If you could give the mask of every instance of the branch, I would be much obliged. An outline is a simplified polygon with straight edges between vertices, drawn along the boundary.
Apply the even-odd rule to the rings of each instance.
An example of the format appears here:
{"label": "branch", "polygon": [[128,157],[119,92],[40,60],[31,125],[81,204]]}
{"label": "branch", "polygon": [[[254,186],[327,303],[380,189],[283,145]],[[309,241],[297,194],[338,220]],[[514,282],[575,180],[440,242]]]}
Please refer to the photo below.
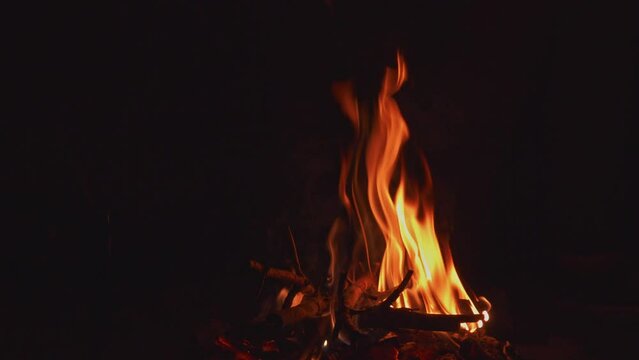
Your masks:
{"label": "branch", "polygon": [[319,317],[329,310],[329,300],[324,297],[317,296],[306,298],[297,306],[286,309],[283,309],[269,315],[266,320],[268,323],[276,328],[287,328],[309,318]]}
{"label": "branch", "polygon": [[251,268],[259,272],[263,273],[265,277],[277,280],[285,283],[299,286],[301,289],[300,291],[305,294],[313,293],[315,289],[307,277],[298,275],[291,271],[281,269],[273,268],[268,267],[257,261],[251,260],[249,263]]}
{"label": "branch", "polygon": [[358,315],[358,325],[363,328],[380,328],[389,330],[398,329],[414,329],[436,331],[458,331],[461,323],[472,322],[477,322],[483,318],[482,314],[463,315],[427,314],[408,309],[403,308],[401,309],[380,309],[375,311],[365,312]]}
{"label": "branch", "polygon": [[389,308],[401,294],[407,286],[413,274],[413,270],[408,270],[403,280],[383,302],[378,305],[382,308]]}

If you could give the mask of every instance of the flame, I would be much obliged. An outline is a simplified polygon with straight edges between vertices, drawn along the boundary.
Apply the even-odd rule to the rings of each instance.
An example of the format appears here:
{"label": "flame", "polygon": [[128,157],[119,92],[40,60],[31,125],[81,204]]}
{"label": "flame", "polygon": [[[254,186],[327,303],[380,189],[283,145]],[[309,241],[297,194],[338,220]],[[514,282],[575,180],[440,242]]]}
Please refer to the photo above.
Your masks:
{"label": "flame", "polygon": [[[397,53],[397,69],[387,68],[378,97],[369,101],[357,99],[352,83],[338,83],[333,87],[334,94],[356,131],[356,143],[343,159],[339,187],[340,197],[355,224],[356,241],[348,270],[350,278],[362,276],[364,271],[372,274],[378,272],[378,291],[386,291],[396,288],[410,268],[414,271],[412,282],[392,306],[398,308],[411,308],[434,314],[460,314],[470,311],[475,314],[480,313],[466,291],[455,268],[448,244],[438,239],[435,230],[434,211],[432,197],[432,182],[426,161],[422,157],[425,176],[424,184],[409,180],[402,156],[403,146],[409,137],[408,127],[393,96],[407,79],[407,70],[403,57]],[[331,271],[334,278],[337,270],[335,230],[329,238],[332,259]],[[473,332],[484,323],[470,323],[466,328]],[[460,300],[467,300],[471,309],[460,309]],[[484,320],[488,321],[488,313],[484,312]]]}
{"label": "flame", "polygon": [[482,312],[485,323],[486,322],[488,321],[490,317],[488,311],[485,310],[483,311]]}

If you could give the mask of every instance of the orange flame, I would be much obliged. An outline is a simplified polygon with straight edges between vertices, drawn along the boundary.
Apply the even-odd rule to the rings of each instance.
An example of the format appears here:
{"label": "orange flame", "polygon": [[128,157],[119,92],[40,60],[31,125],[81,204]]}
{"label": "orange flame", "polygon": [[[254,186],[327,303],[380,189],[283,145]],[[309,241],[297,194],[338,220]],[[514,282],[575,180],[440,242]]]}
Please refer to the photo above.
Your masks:
{"label": "orange flame", "polygon": [[[412,282],[392,306],[397,307],[411,308],[434,314],[460,314],[470,311],[475,314],[480,313],[463,286],[456,270],[447,243],[439,241],[435,232],[434,212],[432,200],[432,183],[428,166],[424,160],[425,183],[420,185],[408,179],[402,157],[402,149],[409,136],[408,127],[393,96],[401,87],[408,75],[403,57],[397,53],[397,69],[387,68],[378,97],[369,103],[357,99],[351,83],[339,83],[334,86],[334,93],[344,112],[352,122],[357,132],[355,146],[344,159],[340,179],[340,196],[355,223],[357,237],[348,271],[351,277],[363,276],[360,264],[364,263],[364,271],[371,274],[376,272],[379,262],[378,291],[386,291],[395,288],[402,280],[409,268],[414,271]],[[329,236],[332,260],[332,276],[336,275],[336,246],[334,236]],[[483,325],[472,323],[464,327],[472,331]],[[466,300],[470,308],[460,309],[460,300]]]}

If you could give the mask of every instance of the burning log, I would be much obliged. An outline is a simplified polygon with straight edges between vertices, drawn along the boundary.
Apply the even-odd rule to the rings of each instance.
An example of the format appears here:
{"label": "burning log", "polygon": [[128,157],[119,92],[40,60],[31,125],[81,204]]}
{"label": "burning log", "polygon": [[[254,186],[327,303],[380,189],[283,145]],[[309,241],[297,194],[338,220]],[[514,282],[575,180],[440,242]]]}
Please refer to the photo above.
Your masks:
{"label": "burning log", "polygon": [[391,293],[386,299],[376,306],[362,310],[351,310],[358,328],[375,328],[388,330],[403,329],[432,330],[431,331],[458,331],[461,323],[472,322],[476,322],[483,319],[483,315],[479,314],[452,315],[436,314],[428,314],[408,309],[394,309],[390,307],[407,287],[413,274],[413,270],[409,270],[402,281]]}
{"label": "burning log", "polygon": [[461,323],[476,322],[482,319],[484,315],[456,315],[434,314],[427,314],[409,309],[389,309],[381,310],[363,312],[357,316],[358,325],[363,328],[378,328],[390,330],[403,329],[412,329],[436,331],[458,331]]}
{"label": "burning log", "polygon": [[[340,104],[358,132],[357,140],[343,161],[340,179],[340,195],[351,221],[336,220],[329,235],[328,244],[331,252],[330,279],[328,283],[332,294],[328,295],[318,282],[314,287],[302,271],[293,234],[288,228],[297,268],[284,270],[268,267],[256,261],[250,261],[251,268],[286,285],[288,292],[280,291],[284,306],[266,317],[260,316],[258,325],[264,325],[263,332],[270,335],[277,331],[288,336],[292,334],[302,338],[310,334],[314,341],[312,349],[323,351],[339,349],[340,341],[356,351],[381,342],[391,330],[401,330],[405,333],[443,331],[458,332],[462,326],[468,334],[476,332],[489,318],[490,303],[484,298],[477,299],[468,295],[455,268],[447,241],[440,242],[435,231],[432,180],[427,163],[422,160],[423,185],[410,179],[411,172],[402,151],[410,133],[394,96],[406,79],[406,69],[402,56],[397,53],[397,69],[387,69],[378,95],[359,102],[353,84],[335,90]],[[478,353],[470,340],[463,349],[470,354]],[[305,295],[299,305],[290,307],[299,292]],[[306,331],[306,325],[324,323],[325,327],[316,326],[316,331]],[[398,285],[397,281],[407,266],[414,270],[408,270]],[[330,325],[326,315],[330,308]],[[405,308],[392,308],[395,303]],[[351,275],[351,282],[347,282],[347,274]]]}
{"label": "burning log", "polygon": [[459,299],[457,300],[459,309],[462,314],[473,314],[472,305],[471,301],[467,299]]}
{"label": "burning log", "polygon": [[268,267],[257,261],[251,260],[249,263],[251,268],[263,274],[266,278],[270,278],[284,283],[298,286],[301,290],[300,291],[305,294],[309,294],[315,292],[315,289],[311,283],[309,279],[304,276],[299,275],[291,271],[280,269]]}

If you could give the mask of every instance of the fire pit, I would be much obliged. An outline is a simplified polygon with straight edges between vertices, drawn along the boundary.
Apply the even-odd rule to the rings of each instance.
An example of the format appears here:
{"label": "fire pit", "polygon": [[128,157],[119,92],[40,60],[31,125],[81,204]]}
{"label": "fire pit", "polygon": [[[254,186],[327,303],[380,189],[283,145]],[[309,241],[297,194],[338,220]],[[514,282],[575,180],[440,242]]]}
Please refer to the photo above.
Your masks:
{"label": "fire pit", "polygon": [[275,281],[281,284],[279,294],[252,323],[240,325],[217,339],[216,344],[222,355],[238,358],[308,358],[317,359],[368,358],[391,359],[403,358],[434,359],[517,359],[509,344],[486,336],[481,329],[490,318],[491,303],[486,299],[466,290],[455,267],[448,243],[438,238],[435,229],[431,176],[426,160],[421,154],[418,170],[411,169],[404,145],[409,136],[408,127],[393,96],[401,87],[407,76],[407,69],[403,58],[398,51],[395,65],[386,68],[377,97],[358,96],[355,82],[334,83],[333,93],[356,131],[356,139],[342,160],[339,193],[346,215],[336,218],[327,239],[331,260],[327,275],[321,283],[314,283],[305,275],[299,260],[295,238],[288,229],[296,267],[291,270],[269,267],[256,260],[250,262],[250,267],[263,275],[265,281]]}

